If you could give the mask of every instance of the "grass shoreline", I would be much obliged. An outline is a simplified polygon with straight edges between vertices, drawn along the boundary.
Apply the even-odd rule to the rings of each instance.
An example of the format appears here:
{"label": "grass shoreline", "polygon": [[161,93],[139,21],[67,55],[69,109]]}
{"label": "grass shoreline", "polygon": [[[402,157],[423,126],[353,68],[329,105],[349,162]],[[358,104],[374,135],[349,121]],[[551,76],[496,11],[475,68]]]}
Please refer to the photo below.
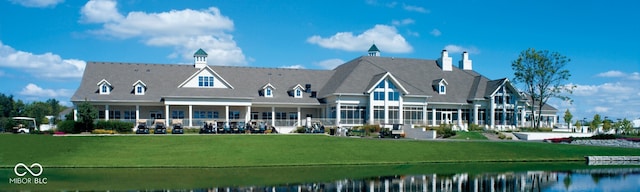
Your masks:
{"label": "grass shoreline", "polygon": [[521,163],[574,162],[585,161],[584,156],[595,155],[640,155],[640,150],[629,148],[621,148],[554,144],[538,142],[513,142],[461,141],[451,140],[446,142],[417,140],[369,139],[335,137],[320,135],[221,135],[211,136],[207,135],[183,137],[159,136],[142,136],[138,137],[120,136],[76,136],[64,137],[44,135],[0,135],[0,168],[13,168],[16,163],[23,162],[27,164],[37,162],[48,168],[240,168],[285,167],[342,166],[359,166],[454,163],[460,164],[469,163],[498,163],[505,162]]}

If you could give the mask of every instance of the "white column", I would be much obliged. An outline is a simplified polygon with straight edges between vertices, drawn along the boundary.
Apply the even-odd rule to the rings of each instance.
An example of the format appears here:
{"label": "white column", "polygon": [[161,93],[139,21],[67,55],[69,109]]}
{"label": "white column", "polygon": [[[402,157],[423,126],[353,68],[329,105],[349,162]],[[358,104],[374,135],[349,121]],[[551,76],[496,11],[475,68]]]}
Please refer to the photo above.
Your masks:
{"label": "white column", "polygon": [[431,124],[432,126],[436,126],[436,109],[434,106],[432,109],[432,120]]}
{"label": "white column", "polygon": [[193,107],[194,106],[190,105],[188,107],[188,115],[189,123],[189,127],[193,127]]}
{"label": "white column", "polygon": [[400,124],[404,124],[404,117],[403,102],[403,98],[401,95],[399,98],[398,116],[398,120]]}
{"label": "white column", "polygon": [[247,108],[245,118],[245,122],[250,122],[251,118],[251,106],[247,106]]}
{"label": "white column", "polygon": [[137,124],[140,118],[140,106],[138,105],[136,105],[136,110],[135,117],[136,115],[136,120],[135,124]]}
{"label": "white column", "polygon": [[228,124],[229,122],[229,107],[227,104],[225,107],[225,124]]}
{"label": "white column", "polygon": [[525,111],[526,106],[522,108],[521,111],[521,121],[520,121],[522,126],[524,126],[522,127],[526,126],[526,109]]}
{"label": "white column", "polygon": [[458,106],[457,111],[458,115],[456,116],[458,116],[457,121],[458,121],[457,123],[459,128],[462,129],[462,113],[461,106]]}
{"label": "white column", "polygon": [[105,105],[105,110],[104,111],[105,115],[105,119],[104,120],[108,121],[109,119],[109,105]]}
{"label": "white column", "polygon": [[73,119],[74,121],[78,121],[78,112],[77,108],[74,108],[73,112],[74,114]]}
{"label": "white column", "polygon": [[367,123],[371,124],[375,124],[374,121],[374,99],[373,94],[369,94],[368,113],[369,111],[369,122]]}
{"label": "white column", "polygon": [[337,101],[336,102],[336,126],[340,126],[341,116],[341,104],[339,100]]}
{"label": "white column", "polygon": [[275,126],[275,107],[273,106],[271,110],[271,126]]}
{"label": "white column", "polygon": [[384,123],[385,125],[389,124],[389,105],[388,98],[389,100],[386,90],[386,88],[384,94],[385,94],[384,105]]}
{"label": "white column", "polygon": [[300,123],[301,119],[301,108],[299,107],[297,107],[297,122],[296,126],[299,126],[297,127],[301,126],[301,121]]}
{"label": "white column", "polygon": [[476,123],[474,124],[479,125],[478,118],[478,112],[480,105],[475,104],[473,110],[473,123]]}
{"label": "white column", "polygon": [[165,125],[169,125],[170,124],[169,121],[169,108],[170,108],[168,104],[166,104],[165,107]]}
{"label": "white column", "polygon": [[489,127],[493,129],[495,125],[495,97],[491,96],[490,103],[490,123]]}
{"label": "white column", "polygon": [[428,114],[427,107],[427,103],[424,104],[426,105],[423,105],[422,111],[423,125],[425,125],[426,127],[428,120]]}

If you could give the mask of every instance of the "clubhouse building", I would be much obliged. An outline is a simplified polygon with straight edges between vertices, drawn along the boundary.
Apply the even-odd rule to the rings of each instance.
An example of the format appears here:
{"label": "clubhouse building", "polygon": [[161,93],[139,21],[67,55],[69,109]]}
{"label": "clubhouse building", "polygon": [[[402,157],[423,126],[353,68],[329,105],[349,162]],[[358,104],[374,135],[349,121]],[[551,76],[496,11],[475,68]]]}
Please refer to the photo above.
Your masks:
{"label": "clubhouse building", "polygon": [[[348,127],[369,124],[389,125],[399,123],[404,124],[436,126],[443,124],[452,124],[457,129],[463,130],[474,124],[490,129],[510,129],[523,126],[531,126],[531,111],[527,97],[516,89],[507,78],[491,80],[473,70],[471,61],[465,51],[456,67],[445,49],[441,53],[440,58],[433,60],[386,57],[381,57],[377,47],[372,45],[367,55],[356,58],[341,65],[332,70],[321,70],[220,66],[207,65],[207,54],[201,49],[194,53],[194,65],[174,64],[152,64],[109,62],[87,62],[81,84],[71,99],[75,106],[82,102],[87,101],[99,110],[99,119],[136,122],[140,119],[163,119],[170,124],[172,120],[181,119],[185,127],[200,127],[204,121],[235,122],[262,121],[274,126],[281,132],[297,126],[304,126],[307,121],[320,121],[327,125]],[[541,113],[542,126],[553,126],[557,121],[556,109],[546,104]]]}

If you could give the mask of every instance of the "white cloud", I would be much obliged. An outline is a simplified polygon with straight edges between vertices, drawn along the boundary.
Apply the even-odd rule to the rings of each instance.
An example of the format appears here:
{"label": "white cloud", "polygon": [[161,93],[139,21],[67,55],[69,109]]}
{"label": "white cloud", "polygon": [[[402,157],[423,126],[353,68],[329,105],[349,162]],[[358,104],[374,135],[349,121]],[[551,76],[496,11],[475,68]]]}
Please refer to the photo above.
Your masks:
{"label": "white cloud", "polygon": [[612,70],[613,71],[609,71],[598,74],[595,76],[602,77],[621,77],[626,75],[624,73],[620,71]]}
{"label": "white cloud", "polygon": [[590,111],[597,113],[605,113],[609,111],[611,109],[607,107],[595,106],[597,107],[595,107],[591,110]]}
{"label": "white cloud", "polygon": [[457,45],[449,44],[451,45],[446,45],[443,49],[448,51],[450,53],[461,53],[465,51],[466,51],[471,54],[477,54],[480,52],[477,48],[472,46],[470,47],[465,47]]}
{"label": "white cloud", "polygon": [[26,7],[36,7],[40,8],[47,7],[51,7],[55,6],[60,3],[64,2],[64,0],[9,0],[13,3],[19,4]]}
{"label": "white cloud", "polygon": [[318,35],[307,38],[307,42],[318,45],[325,48],[352,51],[366,51],[374,42],[382,52],[401,53],[410,53],[413,49],[401,34],[400,35],[395,27],[386,25],[376,25],[375,27],[367,30],[360,34],[355,35],[351,32],[339,32],[332,36],[327,38],[324,38]]}
{"label": "white cloud", "polygon": [[630,74],[629,79],[634,80],[640,80],[640,72],[634,72]]}
{"label": "white cloud", "polygon": [[328,59],[318,62],[314,63],[314,65],[322,67],[322,68],[331,70],[335,68],[340,65],[345,63],[345,61],[341,59]]}
{"label": "white cloud", "polygon": [[403,9],[409,11],[423,13],[428,13],[431,11],[429,10],[419,6],[409,5],[403,4]]}
{"label": "white cloud", "polygon": [[70,97],[72,93],[72,90],[66,89],[60,89],[56,90],[52,89],[44,89],[32,83],[30,83],[22,89],[23,90],[19,92],[20,95],[29,96],[40,98],[47,98],[66,97]]}
{"label": "white cloud", "polygon": [[436,29],[434,29],[429,33],[432,35],[436,37],[440,36],[442,34],[440,30]]}
{"label": "white cloud", "polygon": [[118,11],[116,5],[118,4],[114,1],[89,1],[83,6],[81,10],[82,22],[93,23],[101,23],[113,21],[118,21],[124,18]]}
{"label": "white cloud", "polygon": [[43,77],[49,79],[79,78],[82,76],[86,63],[85,61],[74,59],[63,59],[58,55],[52,53],[36,54],[16,50],[11,47],[0,42],[0,67],[7,67],[19,69],[31,74],[36,77]]}
{"label": "white cloud", "polygon": [[5,74],[5,72],[0,70],[0,77],[3,77]]}
{"label": "white cloud", "polygon": [[639,110],[640,106],[640,82],[636,81],[622,81],[618,82],[609,82],[596,85],[591,85],[569,84],[569,86],[576,85],[572,95],[567,95],[574,100],[572,105],[575,110],[575,116],[582,118],[591,118],[597,113],[603,116],[608,116],[614,118],[637,118],[640,114]]}
{"label": "white cloud", "polygon": [[279,67],[281,68],[296,69],[304,69],[305,67],[301,65],[297,64],[299,65],[282,66]]}
{"label": "white cloud", "polygon": [[407,34],[411,36],[418,37],[420,36],[420,33],[414,31],[408,30],[407,29]]}
{"label": "white cloud", "polygon": [[229,32],[234,29],[234,22],[226,16],[222,15],[219,9],[215,7],[209,7],[208,9],[200,10],[185,9],[183,10],[173,10],[166,12],[153,13],[139,12],[130,12],[125,16],[120,14],[117,9],[117,5],[116,1],[100,2],[93,0],[86,3],[81,12],[83,18],[80,22],[94,22],[103,24],[102,29],[90,31],[95,34],[109,36],[126,39],[129,38],[141,38],[145,44],[152,46],[172,47],[176,50],[168,57],[175,57],[179,56],[185,59],[192,59],[194,53],[197,49],[201,48],[209,54],[209,64],[218,65],[243,65],[247,64],[247,59]]}
{"label": "white cloud", "polygon": [[413,19],[407,18],[406,19],[400,20],[394,20],[392,21],[392,25],[397,26],[402,26],[412,24],[416,23],[415,22]]}

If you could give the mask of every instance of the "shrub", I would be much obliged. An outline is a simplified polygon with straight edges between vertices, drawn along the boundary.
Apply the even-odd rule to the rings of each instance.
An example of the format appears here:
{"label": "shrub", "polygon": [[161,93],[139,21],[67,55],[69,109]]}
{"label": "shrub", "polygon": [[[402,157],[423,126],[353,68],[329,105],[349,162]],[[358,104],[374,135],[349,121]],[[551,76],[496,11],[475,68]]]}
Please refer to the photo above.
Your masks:
{"label": "shrub", "polygon": [[498,136],[498,138],[502,140],[506,138],[506,135],[502,134],[504,133],[499,133]]}
{"label": "shrub", "polygon": [[134,127],[134,124],[130,122],[114,121],[98,121],[96,124],[96,128],[99,129],[109,130],[113,130],[119,133],[128,133],[132,132],[132,128]]}
{"label": "shrub", "polygon": [[436,127],[426,127],[427,130],[436,130],[438,137],[447,138],[451,137],[456,135],[456,132],[452,130],[453,125],[447,124],[441,124],[440,126]]}
{"label": "shrub", "polygon": [[617,136],[612,134],[597,134],[599,135],[594,135],[590,138],[593,139],[617,139]]}
{"label": "shrub", "polygon": [[84,125],[82,123],[73,121],[74,120],[66,120],[59,123],[58,123],[57,127],[57,131],[67,133],[80,133],[84,129]]}
{"label": "shrub", "polygon": [[299,126],[294,130],[294,133],[305,133],[305,127]]}
{"label": "shrub", "polygon": [[483,131],[483,127],[480,126],[474,123],[472,124],[470,124],[469,127],[469,131]]}
{"label": "shrub", "polygon": [[200,129],[198,128],[184,128],[183,130],[185,134],[190,134],[199,133]]}
{"label": "shrub", "polygon": [[95,129],[90,133],[95,134],[115,134],[115,131],[113,130],[97,129]]}

